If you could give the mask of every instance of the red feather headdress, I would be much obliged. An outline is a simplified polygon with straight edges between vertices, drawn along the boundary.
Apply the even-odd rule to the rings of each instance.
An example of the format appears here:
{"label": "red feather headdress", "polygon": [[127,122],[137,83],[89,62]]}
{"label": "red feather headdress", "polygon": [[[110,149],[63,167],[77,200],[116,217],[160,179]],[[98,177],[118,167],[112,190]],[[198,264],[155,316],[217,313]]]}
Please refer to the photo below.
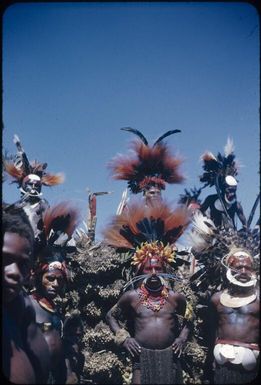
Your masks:
{"label": "red feather headdress", "polygon": [[43,217],[43,226],[42,235],[40,239],[40,242],[37,246],[37,267],[36,271],[40,272],[48,270],[50,266],[54,269],[59,269],[66,273],[67,273],[66,264],[66,255],[68,251],[68,243],[79,221],[79,211],[68,202],[63,202],[47,209]]}
{"label": "red feather headdress", "polygon": [[18,183],[19,187],[22,186],[23,179],[30,174],[34,174],[40,177],[42,184],[46,186],[52,186],[63,183],[65,179],[63,173],[55,174],[46,173],[45,169],[47,168],[47,163],[41,163],[34,161],[29,162],[29,161],[25,152],[21,145],[20,140],[16,134],[14,137],[14,142],[17,147],[17,154],[14,162],[4,161],[4,169],[6,173],[10,175],[13,179],[12,183]]}
{"label": "red feather headdress", "polygon": [[144,190],[148,185],[157,185],[161,189],[165,189],[166,183],[174,184],[175,183],[181,183],[185,178],[180,174],[179,169],[182,160],[176,157],[172,156],[168,147],[162,140],[173,133],[180,132],[180,130],[172,130],[167,132],[163,135],[151,146],[149,146],[147,140],[140,131],[130,128],[121,128],[125,130],[132,132],[140,137],[141,141],[136,141],[132,142],[131,147],[133,154],[128,156],[120,154],[111,161],[108,166],[112,173],[112,178],[119,180],[124,180],[128,181],[128,186],[132,193],[136,194]]}

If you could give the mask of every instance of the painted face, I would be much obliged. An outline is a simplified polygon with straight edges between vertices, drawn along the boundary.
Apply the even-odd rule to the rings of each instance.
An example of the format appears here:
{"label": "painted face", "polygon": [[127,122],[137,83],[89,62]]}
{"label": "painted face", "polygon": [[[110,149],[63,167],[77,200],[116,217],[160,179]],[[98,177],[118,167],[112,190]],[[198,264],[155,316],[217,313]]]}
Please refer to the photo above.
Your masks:
{"label": "painted face", "polygon": [[47,298],[54,299],[57,295],[62,294],[63,289],[65,285],[65,279],[63,273],[59,270],[51,270],[53,271],[48,271],[43,274],[42,279],[42,289],[43,293]]}
{"label": "painted face", "polygon": [[158,273],[162,273],[166,271],[165,270],[161,261],[161,260],[154,258],[152,258],[147,260],[143,267],[142,274],[148,274],[149,276],[146,280],[146,286],[153,288],[158,288],[156,287],[162,286],[161,280]]}
{"label": "painted face", "polygon": [[147,274],[156,275],[159,273],[163,272],[163,266],[162,261],[156,258],[151,258],[147,260],[144,265],[142,271],[143,274]]}
{"label": "painted face", "polygon": [[236,199],[236,193],[237,187],[235,186],[229,186],[225,188],[225,198],[228,203],[233,203]]}
{"label": "painted face", "polygon": [[30,195],[28,196],[36,197],[40,195],[42,185],[40,177],[34,174],[30,174],[24,178],[22,185],[22,190],[21,188],[22,193],[27,193]]}
{"label": "painted face", "polygon": [[4,235],[2,252],[3,256],[3,299],[6,303],[10,302],[16,298],[20,292],[23,285],[25,281],[29,276],[31,265],[31,249],[29,241],[25,238],[15,233],[7,232]]}
{"label": "painted face", "polygon": [[235,202],[236,200],[237,181],[236,180],[233,176],[229,175],[225,178],[224,197],[226,202],[231,204]]}
{"label": "painted face", "polygon": [[229,266],[230,267],[232,276],[234,276],[238,281],[243,283],[248,282],[253,278],[253,263],[251,257],[244,253],[240,254],[238,251],[237,255],[230,257],[230,261]]}
{"label": "painted face", "polygon": [[155,186],[149,186],[144,192],[144,194],[146,201],[151,201],[160,200],[161,198],[161,191],[159,187]]}

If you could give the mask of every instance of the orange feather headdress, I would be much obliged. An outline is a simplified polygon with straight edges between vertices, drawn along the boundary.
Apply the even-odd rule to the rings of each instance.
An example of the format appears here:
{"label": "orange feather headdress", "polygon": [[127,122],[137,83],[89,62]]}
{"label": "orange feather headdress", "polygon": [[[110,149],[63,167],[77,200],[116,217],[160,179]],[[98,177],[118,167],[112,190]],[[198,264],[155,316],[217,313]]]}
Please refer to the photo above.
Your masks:
{"label": "orange feather headdress", "polygon": [[68,202],[63,202],[47,209],[43,217],[43,228],[39,243],[37,245],[36,257],[38,261],[36,271],[44,271],[49,270],[50,266],[54,269],[59,269],[66,272],[66,257],[68,250],[68,244],[77,225],[79,218],[79,211]]}
{"label": "orange feather headdress", "polygon": [[104,236],[105,242],[114,247],[130,249],[134,252],[132,259],[132,264],[137,265],[138,269],[150,258],[155,257],[161,260],[164,264],[174,262],[175,254],[173,245],[182,234],[189,224],[190,218],[190,214],[186,207],[179,207],[174,210],[169,207],[166,202],[145,206],[143,202],[136,202],[131,205],[120,215],[113,217],[112,221],[104,232]]}
{"label": "orange feather headdress", "polygon": [[166,183],[174,184],[175,183],[181,183],[185,178],[179,173],[179,167],[182,162],[182,160],[176,157],[172,156],[168,147],[162,140],[166,137],[181,130],[172,130],[165,133],[160,138],[156,140],[153,146],[149,146],[147,140],[140,131],[127,127],[122,129],[133,133],[140,137],[141,141],[132,142],[131,147],[133,154],[128,156],[120,154],[109,162],[108,166],[112,173],[113,178],[119,180],[124,180],[128,181],[128,186],[132,193],[136,194],[144,190],[148,185],[157,185],[161,189],[165,189]]}
{"label": "orange feather headdress", "polygon": [[64,182],[64,176],[62,173],[56,174],[51,174],[46,172],[45,170],[47,167],[47,163],[41,163],[34,161],[29,162],[26,154],[17,135],[14,135],[14,142],[18,150],[14,162],[4,161],[4,169],[6,173],[10,175],[13,179],[12,183],[18,183],[19,187],[22,186],[22,183],[25,177],[31,174],[34,174],[40,177],[42,184],[46,186],[53,186]]}

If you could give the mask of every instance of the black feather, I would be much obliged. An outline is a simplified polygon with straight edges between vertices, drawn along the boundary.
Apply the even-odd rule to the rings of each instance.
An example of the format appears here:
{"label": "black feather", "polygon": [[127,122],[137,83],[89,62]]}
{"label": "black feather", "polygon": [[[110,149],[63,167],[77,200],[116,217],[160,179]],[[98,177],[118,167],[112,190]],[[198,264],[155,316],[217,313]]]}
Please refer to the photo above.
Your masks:
{"label": "black feather", "polygon": [[142,243],[146,241],[146,240],[143,235],[144,234],[133,234],[133,233],[127,225],[123,225],[119,232],[124,238],[136,248],[136,247],[141,245]]}
{"label": "black feather", "polygon": [[139,131],[136,129],[129,127],[124,127],[120,129],[123,130],[131,132],[140,137],[140,138],[145,145],[148,145],[148,142],[144,135]]}
{"label": "black feather", "polygon": [[153,226],[151,222],[148,218],[145,218],[140,221],[136,223],[137,228],[146,240],[147,241],[153,241],[155,236],[155,234]]}
{"label": "black feather", "polygon": [[170,130],[165,133],[157,139],[153,145],[153,147],[159,143],[161,141],[168,136],[169,136],[175,133],[181,132],[181,130],[177,130],[179,129],[175,130]]}
{"label": "black feather", "polygon": [[22,166],[25,174],[27,175],[31,173],[31,166],[26,154],[21,144],[21,142],[18,136],[15,134],[13,139],[14,143],[16,146],[17,147],[18,153],[16,156],[16,161],[21,160],[22,162]]}

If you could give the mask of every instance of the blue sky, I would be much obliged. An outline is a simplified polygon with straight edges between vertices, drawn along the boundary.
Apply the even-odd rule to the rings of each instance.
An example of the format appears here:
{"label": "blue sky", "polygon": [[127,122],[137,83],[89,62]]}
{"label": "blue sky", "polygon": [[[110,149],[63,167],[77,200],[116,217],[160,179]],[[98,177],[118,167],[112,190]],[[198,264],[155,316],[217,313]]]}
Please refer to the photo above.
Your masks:
{"label": "blue sky", "polygon": [[[207,149],[216,154],[222,152],[228,136],[234,138],[235,152],[242,165],[239,174],[238,198],[248,216],[259,190],[259,22],[257,10],[248,3],[240,2],[224,3],[206,2],[198,3],[144,2],[132,3],[18,3],[8,7],[3,16],[3,148],[14,154],[16,150],[12,140],[15,133],[19,136],[29,158],[48,163],[48,172],[65,172],[66,180],[63,185],[51,188],[43,187],[43,195],[51,205],[67,199],[77,203],[85,220],[87,211],[87,187],[94,191],[113,191],[113,194],[98,197],[98,207],[97,237],[116,210],[127,183],[111,180],[106,164],[118,153],[126,153],[130,140],[134,139],[133,135],[119,129],[125,126],[130,126],[141,131],[151,143],[168,129],[181,129],[181,133],[170,136],[167,141],[174,153],[184,156],[182,168],[186,181],[181,185],[169,185],[163,194],[168,200],[175,203],[185,188],[200,187],[199,176],[202,172],[201,154]],[[19,189],[4,181],[3,190],[4,201],[13,202],[19,198]],[[206,188],[200,198],[214,192],[214,188]]]}

